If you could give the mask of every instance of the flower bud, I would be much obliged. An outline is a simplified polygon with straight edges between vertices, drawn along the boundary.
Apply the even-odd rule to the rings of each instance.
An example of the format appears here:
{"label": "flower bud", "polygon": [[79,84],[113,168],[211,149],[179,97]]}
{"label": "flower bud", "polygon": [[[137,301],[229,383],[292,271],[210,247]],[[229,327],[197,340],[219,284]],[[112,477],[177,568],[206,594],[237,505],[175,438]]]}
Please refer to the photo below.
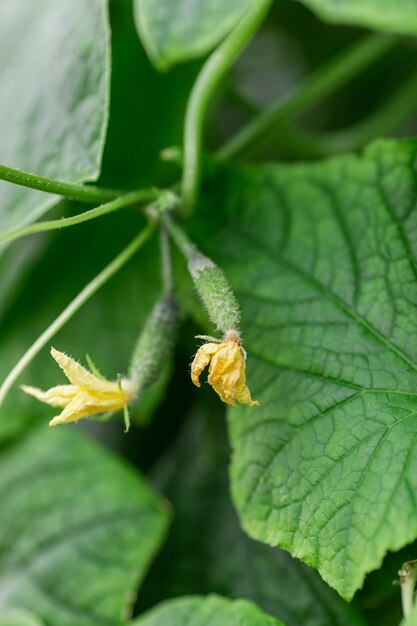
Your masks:
{"label": "flower bud", "polygon": [[145,323],[132,356],[129,375],[132,381],[136,384],[139,396],[145,390],[158,378],[172,352],[174,346],[179,310],[175,297],[170,293],[165,293],[158,300]]}
{"label": "flower bud", "polygon": [[218,330],[225,334],[231,329],[238,329],[240,324],[240,316],[238,302],[233,292],[223,271],[210,259],[196,250],[189,259],[188,268],[192,277],[198,293],[205,307],[211,321]]}
{"label": "flower bud", "polygon": [[209,367],[208,382],[220,397],[222,401],[235,407],[237,402],[251,406],[258,406],[258,402],[253,400],[249,389],[246,383],[246,354],[242,347],[239,334],[232,329],[225,336],[222,342],[212,342],[203,344],[198,350],[194,358],[191,368],[191,374],[192,382],[200,388],[200,376],[205,368]]}
{"label": "flower bud", "polygon": [[238,331],[240,323],[239,305],[223,271],[210,259],[199,251],[196,246],[189,238],[185,231],[167,214],[163,214],[161,218],[165,226],[187,261],[189,271],[196,287],[198,293],[214,326],[224,334],[233,329]]}

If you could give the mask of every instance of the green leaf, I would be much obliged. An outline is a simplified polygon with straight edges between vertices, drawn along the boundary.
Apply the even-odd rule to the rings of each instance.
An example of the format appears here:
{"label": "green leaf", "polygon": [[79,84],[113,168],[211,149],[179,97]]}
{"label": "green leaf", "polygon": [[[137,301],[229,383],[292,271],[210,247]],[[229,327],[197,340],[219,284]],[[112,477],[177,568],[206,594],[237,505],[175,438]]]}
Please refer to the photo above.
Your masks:
{"label": "green leaf", "polygon": [[204,0],[135,0],[134,7],[137,29],[146,50],[153,64],[160,70],[165,70],[177,63],[186,61],[205,55],[221,41],[233,27],[248,8],[251,0],[212,0],[208,2]]}
{"label": "green leaf", "polygon": [[253,603],[243,600],[232,601],[213,595],[206,597],[192,596],[166,601],[133,622],[131,626],[182,626],[186,624],[192,626],[283,626],[281,622],[263,613]]}
{"label": "green leaf", "polygon": [[[0,127],[4,129],[0,146],[0,162],[19,169],[72,182],[94,180],[98,177],[106,129],[109,85],[109,30],[107,16],[107,4],[105,0],[80,0],[75,4],[70,0],[40,0],[27,6],[8,0],[3,0],[0,9],[0,100]],[[5,183],[0,183],[0,230],[22,226],[35,220],[56,202],[56,198],[44,194]]]}
{"label": "green leaf", "polygon": [[[417,279],[416,144],[412,142],[380,141],[368,148],[362,157],[348,155],[315,164],[281,166],[269,165],[238,170],[221,170],[206,192],[206,218],[198,224],[205,250],[226,270],[242,306],[244,346],[248,354],[248,378],[253,397],[261,402],[259,408],[229,409],[229,423],[233,454],[231,471],[233,495],[243,526],[253,538],[289,550],[294,556],[319,569],[324,579],[348,600],[362,584],[366,573],[378,567],[388,549],[394,552],[417,537]],[[226,215],[216,215],[215,206],[225,206]]]}
{"label": "green leaf", "polygon": [[108,453],[70,428],[52,429],[43,427],[22,442],[2,453],[0,464],[0,491],[2,504],[0,514],[0,604],[2,610],[28,610],[40,620],[55,626],[99,626],[116,625],[130,608],[136,588],[163,539],[167,522],[166,508],[139,476]]}
{"label": "green leaf", "polygon": [[173,524],[167,541],[146,578],[139,600],[139,610],[146,609],[162,599],[189,594],[221,593],[232,598],[244,597],[251,600],[267,613],[280,619],[288,626],[364,626],[364,622],[358,613],[322,581],[318,573],[285,552],[251,540],[241,529],[229,496],[227,471],[228,450],[221,405],[214,406],[193,410],[180,438],[152,473],[152,481],[172,503],[175,513]]}
{"label": "green leaf", "polygon": [[412,34],[417,34],[417,6],[415,2],[407,0],[296,0],[308,6],[322,18],[332,22],[362,26],[395,33]]}

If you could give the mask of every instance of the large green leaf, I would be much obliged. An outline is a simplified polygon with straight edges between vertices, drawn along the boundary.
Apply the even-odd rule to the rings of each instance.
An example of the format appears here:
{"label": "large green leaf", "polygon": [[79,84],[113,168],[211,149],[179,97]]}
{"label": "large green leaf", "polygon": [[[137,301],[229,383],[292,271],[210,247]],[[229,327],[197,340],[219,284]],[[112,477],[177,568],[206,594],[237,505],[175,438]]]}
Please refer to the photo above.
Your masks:
{"label": "large green leaf", "polygon": [[152,472],[152,480],[171,502],[175,512],[174,521],[165,545],[146,578],[139,600],[139,609],[145,609],[163,599],[188,594],[220,593],[233,598],[248,598],[269,614],[279,618],[288,626],[363,626],[364,622],[358,613],[323,582],[317,572],[293,558],[288,553],[252,540],[241,529],[229,496],[227,471],[228,451],[221,407],[217,404],[217,411],[210,407],[194,410],[178,441]]}
{"label": "large green leaf", "polygon": [[[260,408],[230,409],[229,421],[233,455],[231,472],[233,495],[243,526],[255,539],[284,548],[319,570],[325,580],[348,599],[360,587],[367,572],[379,566],[387,550],[397,550],[417,537],[417,228],[416,143],[381,141],[372,145],[362,157],[346,156],[311,165],[275,166],[220,171],[206,193],[206,219],[199,223],[204,248],[225,268],[242,304],[244,345],[248,353],[248,375],[253,398],[260,400]],[[225,215],[216,215],[213,207],[225,206]]]}
{"label": "large green leaf", "polygon": [[163,538],[167,520],[165,507],[147,486],[141,478],[106,452],[70,428],[50,430],[45,426],[8,451],[3,452],[0,462],[0,489],[2,506],[0,512],[0,605],[2,610],[28,610],[47,626],[101,626],[116,625],[129,608],[135,591]]}
{"label": "large green leaf", "polygon": [[251,0],[197,0],[135,0],[135,18],[139,34],[150,58],[157,68],[164,70],[177,63],[189,60],[204,55],[222,40],[248,8]]}
{"label": "large green leaf", "polygon": [[[3,130],[0,145],[0,162],[24,170],[73,182],[92,180],[98,177],[106,127],[109,81],[109,35],[106,0],[78,0],[76,4],[71,0],[38,0],[27,5],[13,0],[3,0],[0,7],[0,125]],[[52,196],[0,182],[0,230],[21,226],[34,220],[56,201]]]}
{"label": "large green leaf", "polygon": [[171,600],[163,603],[133,622],[131,626],[188,626],[283,626],[281,622],[263,613],[253,603],[243,600],[232,601],[214,595],[206,597],[192,596]]}
{"label": "large green leaf", "polygon": [[315,11],[324,19],[331,21],[369,27],[395,33],[417,34],[417,3],[413,0],[296,0],[303,3]]}

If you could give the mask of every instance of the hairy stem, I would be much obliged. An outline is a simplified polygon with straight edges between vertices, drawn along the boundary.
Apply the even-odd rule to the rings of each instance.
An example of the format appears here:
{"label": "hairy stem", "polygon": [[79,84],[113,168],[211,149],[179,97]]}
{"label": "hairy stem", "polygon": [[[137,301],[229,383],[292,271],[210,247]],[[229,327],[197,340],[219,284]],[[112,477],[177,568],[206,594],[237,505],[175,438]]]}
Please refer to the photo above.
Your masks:
{"label": "hairy stem", "polygon": [[217,155],[224,160],[233,158],[247,151],[251,146],[259,141],[277,125],[283,124],[324,98],[334,91],[391,49],[399,39],[384,35],[373,35],[348,50],[307,79],[291,94],[268,109],[239,131],[223,146],[219,150]]}
{"label": "hairy stem", "polygon": [[163,225],[169,233],[178,248],[187,260],[188,261],[192,260],[196,253],[197,249],[181,226],[166,212],[162,213],[160,218]]}
{"label": "hairy stem", "polygon": [[39,352],[52,338],[97,291],[104,284],[129,261],[132,256],[142,247],[149,238],[153,232],[155,227],[153,225],[149,225],[138,234],[125,249],[98,274],[92,279],[35,341],[20,359],[8,375],[4,381],[0,388],[0,405],[1,405],[11,387],[28,365]]}
{"label": "hairy stem", "polygon": [[0,179],[17,185],[49,193],[58,195],[83,202],[107,202],[125,193],[120,191],[64,182],[26,172],[8,167],[4,165],[0,165]]}
{"label": "hairy stem", "polygon": [[126,194],[90,210],[74,216],[36,223],[23,227],[6,231],[0,234],[0,243],[12,241],[21,237],[36,233],[63,228],[80,224],[116,211],[127,206],[140,202],[145,202],[155,200],[161,192],[156,189],[144,189]]}
{"label": "hairy stem", "polygon": [[273,0],[257,0],[251,3],[250,7],[234,29],[217,49],[212,54],[204,65],[194,85],[188,102],[185,120],[184,141],[184,163],[182,183],[183,217],[189,217],[193,209],[197,197],[200,177],[202,137],[205,118],[212,97],[222,78],[237,58],[250,39],[257,30],[265,17]]}

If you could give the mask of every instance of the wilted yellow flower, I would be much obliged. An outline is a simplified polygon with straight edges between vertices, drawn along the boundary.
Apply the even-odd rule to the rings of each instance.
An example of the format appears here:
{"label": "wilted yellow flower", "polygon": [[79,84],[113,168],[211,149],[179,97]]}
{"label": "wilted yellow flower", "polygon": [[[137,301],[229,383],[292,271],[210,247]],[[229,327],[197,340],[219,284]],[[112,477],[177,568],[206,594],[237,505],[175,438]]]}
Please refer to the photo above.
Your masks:
{"label": "wilted yellow flower", "polygon": [[222,343],[208,343],[201,345],[195,356],[191,368],[192,382],[200,388],[199,378],[203,370],[209,365],[209,372],[208,381],[224,402],[236,407],[236,401],[251,406],[260,404],[252,400],[250,392],[246,384],[245,366],[245,355],[241,346],[239,335],[234,331],[229,331]]}
{"label": "wilted yellow flower", "polygon": [[23,391],[54,407],[64,408],[62,412],[51,420],[49,425],[54,426],[70,422],[99,413],[112,412],[125,408],[136,396],[136,386],[128,379],[122,379],[119,383],[100,378],[93,374],[67,355],[52,348],[51,354],[70,381],[71,385],[60,385],[52,388],[45,392],[37,388],[24,385],[21,387]]}

